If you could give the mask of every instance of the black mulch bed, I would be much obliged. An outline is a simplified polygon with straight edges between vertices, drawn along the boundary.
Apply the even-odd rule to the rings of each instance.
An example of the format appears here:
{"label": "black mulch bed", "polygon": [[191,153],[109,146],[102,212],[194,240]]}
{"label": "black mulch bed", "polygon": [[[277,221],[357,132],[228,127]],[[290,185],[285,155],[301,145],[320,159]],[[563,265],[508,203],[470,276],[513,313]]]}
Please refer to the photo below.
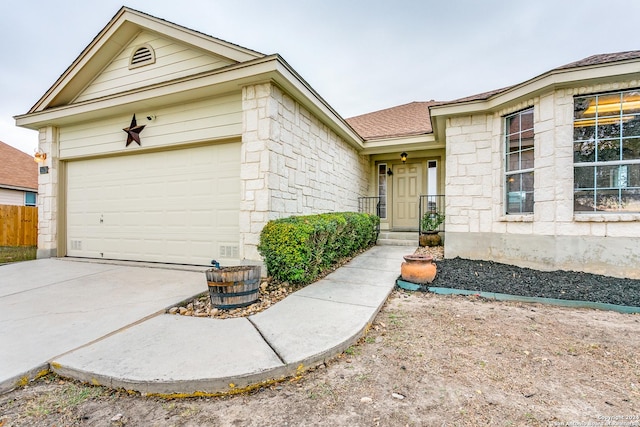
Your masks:
{"label": "black mulch bed", "polygon": [[523,296],[539,297],[597,302],[629,306],[640,307],[640,280],[624,279],[573,271],[541,271],[488,261],[477,261],[458,258],[437,261],[437,276],[430,286],[499,293]]}

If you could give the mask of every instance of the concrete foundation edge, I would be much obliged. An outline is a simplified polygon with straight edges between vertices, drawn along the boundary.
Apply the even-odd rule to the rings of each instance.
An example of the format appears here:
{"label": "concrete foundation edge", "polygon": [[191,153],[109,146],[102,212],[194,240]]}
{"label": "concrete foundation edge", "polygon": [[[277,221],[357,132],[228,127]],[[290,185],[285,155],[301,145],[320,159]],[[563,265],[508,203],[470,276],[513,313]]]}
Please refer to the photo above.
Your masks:
{"label": "concrete foundation edge", "polygon": [[640,279],[640,271],[637,267],[640,263],[640,250],[636,238],[603,236],[570,236],[548,235],[513,234],[474,232],[465,233],[457,232],[447,232],[447,243],[445,247],[445,258],[453,258],[457,257],[476,260],[492,261],[548,271],[556,270],[579,271],[596,274],[635,279]]}

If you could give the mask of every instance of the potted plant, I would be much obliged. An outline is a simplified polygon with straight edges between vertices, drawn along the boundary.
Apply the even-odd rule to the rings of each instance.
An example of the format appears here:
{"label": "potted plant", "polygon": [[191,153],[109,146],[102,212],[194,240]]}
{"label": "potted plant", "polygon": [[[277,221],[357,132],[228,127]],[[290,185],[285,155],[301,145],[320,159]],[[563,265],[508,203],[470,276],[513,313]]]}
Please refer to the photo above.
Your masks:
{"label": "potted plant", "polygon": [[419,240],[420,246],[440,246],[442,241],[439,231],[440,226],[444,221],[445,215],[441,213],[433,211],[425,213],[421,219],[421,234]]}

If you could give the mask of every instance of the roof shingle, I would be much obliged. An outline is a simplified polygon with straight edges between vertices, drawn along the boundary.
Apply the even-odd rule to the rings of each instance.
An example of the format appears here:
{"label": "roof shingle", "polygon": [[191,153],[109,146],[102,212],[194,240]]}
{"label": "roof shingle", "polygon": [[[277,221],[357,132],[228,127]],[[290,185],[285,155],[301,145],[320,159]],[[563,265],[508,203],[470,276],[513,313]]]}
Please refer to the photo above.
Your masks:
{"label": "roof shingle", "polygon": [[435,100],[427,102],[414,102],[353,117],[346,119],[347,123],[362,137],[366,140],[373,139],[428,134],[433,132],[429,112],[429,106],[436,104]]}
{"label": "roof shingle", "polygon": [[38,165],[34,162],[33,157],[11,146],[0,141],[0,187],[15,187],[29,189],[37,192],[38,188]]}

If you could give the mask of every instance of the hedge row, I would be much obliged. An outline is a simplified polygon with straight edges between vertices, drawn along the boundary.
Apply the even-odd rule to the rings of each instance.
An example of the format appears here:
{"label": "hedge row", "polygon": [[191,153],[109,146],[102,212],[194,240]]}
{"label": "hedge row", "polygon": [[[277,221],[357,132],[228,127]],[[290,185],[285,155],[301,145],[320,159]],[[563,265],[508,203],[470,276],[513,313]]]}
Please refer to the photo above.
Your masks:
{"label": "hedge row", "polygon": [[277,280],[301,285],[313,282],[323,270],[331,266],[342,258],[354,255],[360,250],[375,244],[379,218],[373,215],[348,212],[303,216],[296,216],[269,221],[262,230],[258,249],[263,258],[270,276]]}

